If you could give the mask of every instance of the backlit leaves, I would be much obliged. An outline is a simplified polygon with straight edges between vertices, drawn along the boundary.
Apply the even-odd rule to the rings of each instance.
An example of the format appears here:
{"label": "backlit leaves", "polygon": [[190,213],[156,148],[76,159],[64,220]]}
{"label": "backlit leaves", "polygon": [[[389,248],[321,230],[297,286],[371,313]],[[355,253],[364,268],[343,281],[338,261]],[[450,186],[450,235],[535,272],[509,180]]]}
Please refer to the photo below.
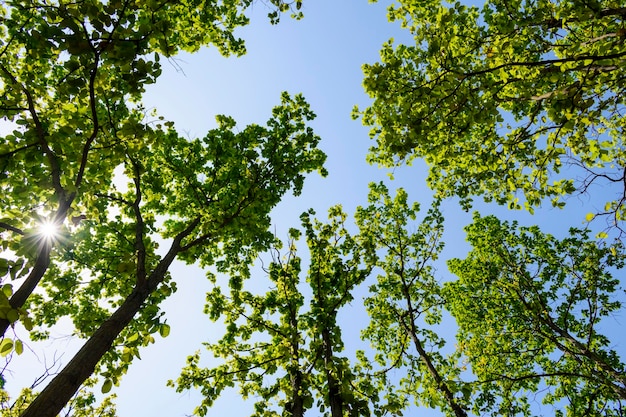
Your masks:
{"label": "backlit leaves", "polygon": [[[305,286],[301,278],[301,260],[296,253],[295,241],[291,241],[288,253],[282,258],[277,251],[267,271],[271,287],[266,293],[258,295],[243,289],[239,281],[231,282],[230,295],[226,296],[218,286],[207,297],[206,311],[212,319],[223,318],[227,333],[216,343],[207,343],[206,347],[215,358],[223,359],[224,364],[213,368],[201,368],[199,352],[188,358],[187,365],[176,382],[177,391],[198,387],[205,397],[195,411],[198,415],[206,415],[209,408],[225,388],[236,386],[243,398],[254,397],[260,399],[255,402],[253,416],[270,416],[285,415],[302,417],[307,410],[316,408],[325,415],[345,415],[365,415],[369,414],[367,396],[354,390],[359,378],[345,357],[338,356],[344,346],[336,316],[352,299],[352,290],[367,276],[368,267],[360,268],[363,250],[344,227],[346,216],[339,206],[329,210],[329,222],[325,224],[311,218],[312,213],[302,214],[301,219],[311,258]],[[292,229],[291,237],[296,240],[302,233]],[[303,294],[304,288],[308,288],[309,298]]]}
{"label": "backlit leaves", "polygon": [[[102,1],[89,0],[78,2],[5,1],[0,7],[0,117],[8,131],[0,145],[0,226],[1,260],[0,325],[2,333],[20,321],[35,339],[46,338],[46,329],[68,316],[75,326],[75,334],[99,345],[103,352],[77,362],[80,371],[94,369],[104,377],[103,393],[116,386],[140,348],[154,342],[154,333],[165,337],[171,332],[158,305],[177,288],[167,269],[177,256],[188,262],[246,274],[247,264],[273,240],[267,230],[270,212],[286,192],[300,193],[306,172],[323,171],[324,154],[316,149],[319,139],[307,124],[315,116],[302,97],[283,94],[266,126],[252,125],[239,130],[232,119],[220,115],[220,125],[201,139],[189,140],[178,135],[171,123],[144,109],[140,103],[145,87],[160,77],[162,56],[171,57],[182,50],[192,52],[211,44],[224,55],[243,55],[245,43],[234,35],[234,29],[248,24],[247,10],[253,1]],[[43,397],[59,382],[54,379],[28,408],[23,415],[59,414]],[[269,3],[272,22],[291,8],[292,4],[273,0]],[[21,341],[4,337],[1,354],[23,351]],[[43,221],[54,223],[59,232],[52,238],[45,238],[36,230]],[[55,408],[77,390],[77,386],[50,395]],[[79,385],[89,376],[73,377],[70,383]],[[106,321],[121,311],[128,319]],[[165,241],[166,251],[157,251]]]}
{"label": "backlit leaves", "polygon": [[422,157],[430,167],[428,183],[440,196],[458,196],[466,209],[474,196],[481,196],[486,200],[530,210],[548,200],[558,208],[564,204],[563,197],[576,192],[587,192],[592,183],[604,183],[611,187],[615,196],[607,210],[601,212],[611,225],[619,225],[623,218],[624,124],[624,84],[621,72],[626,54],[623,39],[623,10],[610,0],[591,3],[541,1],[531,2],[493,0],[480,8],[455,2],[448,6],[438,1],[421,2],[402,1],[390,8],[389,18],[400,22],[414,36],[415,45],[386,43],[381,52],[381,62],[364,66],[364,88],[375,101],[371,106],[354,114],[372,128],[370,136],[377,141],[369,156],[370,161],[389,166]]}
{"label": "backlit leaves", "polygon": [[468,239],[473,248],[466,258],[449,260],[450,270],[460,278],[446,285],[447,306],[459,325],[458,344],[477,378],[475,385],[480,393],[474,407],[475,414],[489,411],[496,416],[512,410],[523,415],[532,415],[528,405],[544,392],[542,402],[558,407],[563,402],[568,415],[574,416],[598,415],[616,415],[626,397],[625,366],[615,351],[609,337],[601,332],[603,322],[621,307],[619,281],[612,275],[625,264],[622,243],[611,246],[598,243],[588,238],[588,232],[572,229],[569,237],[561,240],[542,233],[537,227],[518,228],[516,224],[502,223],[492,216],[482,217],[476,215],[473,224],[467,227]]}

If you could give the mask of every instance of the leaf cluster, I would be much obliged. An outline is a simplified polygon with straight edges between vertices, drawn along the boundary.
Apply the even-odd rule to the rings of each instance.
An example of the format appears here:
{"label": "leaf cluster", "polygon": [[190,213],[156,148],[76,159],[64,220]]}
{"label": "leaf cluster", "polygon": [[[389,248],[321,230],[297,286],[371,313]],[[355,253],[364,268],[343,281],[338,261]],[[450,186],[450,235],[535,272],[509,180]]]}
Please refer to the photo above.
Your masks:
{"label": "leaf cluster", "polygon": [[[225,388],[237,386],[243,398],[254,397],[259,399],[254,406],[253,416],[271,416],[280,415],[301,416],[315,405],[321,413],[360,415],[367,411],[367,398],[353,390],[357,380],[347,358],[337,355],[344,347],[340,328],[337,323],[337,313],[352,300],[352,291],[368,274],[367,268],[360,265],[363,251],[344,226],[346,216],[339,206],[329,210],[330,221],[326,224],[311,219],[312,211],[301,215],[302,225],[311,257],[306,282],[310,295],[306,301],[300,277],[301,260],[296,253],[295,240],[290,241],[289,250],[283,258],[277,250],[267,270],[272,287],[264,294],[256,295],[242,288],[240,280],[231,278],[230,295],[224,295],[218,286],[207,297],[206,313],[214,320],[222,319],[226,327],[226,334],[216,343],[206,343],[207,350],[224,364],[211,368],[200,367],[200,353],[189,357],[186,367],[176,382],[170,382],[179,391],[199,387],[205,398],[195,411],[200,415],[206,415],[210,406]],[[301,237],[301,231],[291,230],[292,240]]]}
{"label": "leaf cluster", "polygon": [[[168,270],[174,259],[245,273],[256,252],[266,249],[274,239],[267,231],[270,211],[287,192],[300,193],[306,172],[319,171],[323,176],[325,155],[316,147],[320,139],[307,125],[315,116],[302,96],[284,94],[265,126],[251,125],[239,131],[233,118],[218,115],[218,126],[202,138],[189,140],[179,135],[171,124],[139,104],[146,85],[154,83],[161,73],[161,58],[213,45],[224,55],[245,53],[244,42],[235,36],[234,29],[248,24],[249,0],[132,1],[31,2],[17,0],[0,4],[0,118],[14,130],[0,143],[0,239],[3,248],[0,263],[0,327],[4,336],[0,349],[3,355],[24,350],[20,339],[12,340],[4,332],[20,322],[35,340],[47,338],[47,329],[68,316],[75,326],[75,336],[87,339],[84,349],[33,400],[23,415],[55,415],[93,372],[104,377],[103,393],[115,386],[141,348],[154,342],[153,334],[169,335],[169,328],[158,305],[177,288]],[[280,14],[290,9],[291,3],[271,0],[271,20],[276,23]],[[44,222],[55,229],[55,236],[46,236],[38,230]],[[300,0],[292,6],[301,9]]]}
{"label": "leaf cluster", "polygon": [[382,47],[380,63],[364,65],[364,89],[375,101],[363,111],[355,110],[355,116],[371,127],[370,136],[377,141],[369,156],[369,161],[388,166],[423,158],[429,167],[428,183],[441,197],[458,196],[464,208],[469,208],[473,197],[477,196],[516,209],[523,208],[531,210],[547,201],[557,207],[563,207],[567,195],[589,191],[591,184],[604,184],[612,190],[613,198],[599,204],[598,215],[603,215],[611,225],[618,227],[623,218],[624,186],[624,148],[623,143],[624,81],[621,69],[626,55],[624,44],[624,8],[614,1],[487,1],[481,9],[457,1],[447,5],[439,1],[416,2],[402,1],[389,9],[389,19],[398,21],[413,35],[415,43],[407,45],[388,42]]}
{"label": "leaf cluster", "polygon": [[483,408],[492,409],[493,416],[508,412],[531,416],[530,402],[540,390],[547,390],[542,403],[557,405],[565,400],[566,415],[614,415],[622,406],[625,396],[624,364],[615,350],[608,335],[603,333],[602,320],[618,312],[623,304],[619,297],[619,281],[611,274],[624,266],[624,249],[621,243],[600,246],[588,237],[588,231],[572,229],[569,237],[559,240],[540,231],[537,227],[525,228],[499,221],[493,216],[482,217],[475,215],[474,223],[466,228],[468,239],[473,248],[465,259],[449,260],[450,270],[460,278],[444,287],[447,305],[459,325],[458,342],[460,351],[471,365],[480,394],[475,404],[475,413]]}

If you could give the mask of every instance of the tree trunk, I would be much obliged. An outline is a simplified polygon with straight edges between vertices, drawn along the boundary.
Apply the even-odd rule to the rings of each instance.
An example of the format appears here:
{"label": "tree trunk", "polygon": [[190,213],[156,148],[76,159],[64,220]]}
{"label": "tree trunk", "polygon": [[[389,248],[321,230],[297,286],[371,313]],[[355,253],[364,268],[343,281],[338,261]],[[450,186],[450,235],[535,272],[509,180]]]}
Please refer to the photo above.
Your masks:
{"label": "tree trunk", "polygon": [[[10,299],[9,303],[13,309],[21,308],[32,293],[49,267],[50,261],[50,257],[51,245],[46,242],[38,255],[33,268],[26,279]],[[0,319],[0,337],[3,337],[11,323],[6,319]]]}
{"label": "tree trunk", "polygon": [[324,362],[327,380],[329,404],[331,409],[331,417],[343,417],[343,399],[339,382],[336,376],[332,374],[331,370],[333,363],[332,337],[327,327],[322,330],[322,336],[324,351]]}
{"label": "tree trunk", "polygon": [[429,372],[437,384],[437,389],[442,393],[448,404],[453,411],[456,417],[467,417],[466,411],[458,404],[449,388],[432,362],[429,354],[425,350],[415,332],[411,332],[411,337],[422,361],[426,366]]}
{"label": "tree trunk", "polygon": [[410,326],[406,324],[400,315],[398,315],[399,322],[404,328],[410,336],[419,355],[435,382],[438,390],[444,397],[448,405],[453,410],[455,417],[468,417],[467,413],[457,401],[450,389],[439,373],[436,367],[433,363],[430,356],[426,351],[417,335],[418,333],[414,318],[418,316],[413,306],[411,294],[409,290],[409,286],[405,280],[404,275],[400,274],[402,282],[402,288],[403,294],[407,303],[407,311],[409,315]]}
{"label": "tree trunk", "polygon": [[98,328],[61,372],[57,374],[21,415],[20,417],[56,417],[82,385],[93,373],[97,364],[112,346],[114,342],[124,328],[129,324],[144,302],[163,280],[167,271],[181,248],[180,243],[183,238],[189,234],[197,224],[197,220],[175,238],[168,252],[153,271],[143,285],[136,287],[128,296],[120,307],[105,321]]}
{"label": "tree trunk", "polygon": [[[285,408],[288,416],[295,417],[303,417],[305,412],[304,407],[304,402],[302,386],[303,382],[303,375],[299,361],[300,355],[299,342],[300,338],[299,329],[299,320],[297,303],[293,302],[289,302],[289,321],[291,328],[290,336],[291,354],[290,384],[291,384],[292,397]],[[299,278],[295,274],[292,281],[288,281],[292,284],[290,290],[297,291],[295,284]]]}
{"label": "tree trunk", "polygon": [[97,364],[110,348],[120,333],[130,322],[150,293],[146,286],[143,291],[135,290],[129,295],[119,309],[114,312],[112,316],[101,325],[66,366],[45,388],[35,399],[20,417],[56,417],[62,409],[71,399],[81,386],[93,373]]}
{"label": "tree trunk", "polygon": [[287,411],[287,415],[291,417],[304,417],[304,400],[301,394],[302,386],[302,373],[298,368],[291,376],[291,388],[293,393],[293,397],[287,404],[284,411]]}

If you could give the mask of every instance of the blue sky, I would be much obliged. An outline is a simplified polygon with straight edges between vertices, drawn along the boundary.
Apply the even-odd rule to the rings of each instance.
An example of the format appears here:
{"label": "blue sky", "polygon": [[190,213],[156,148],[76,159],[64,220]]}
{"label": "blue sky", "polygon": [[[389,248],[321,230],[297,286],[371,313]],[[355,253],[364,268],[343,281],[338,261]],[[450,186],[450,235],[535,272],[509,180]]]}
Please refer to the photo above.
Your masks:
{"label": "blue sky", "polygon": [[[321,218],[325,218],[327,208],[340,203],[349,214],[366,201],[368,182],[385,180],[391,189],[405,187],[411,200],[421,201],[424,212],[430,200],[430,192],[425,185],[426,169],[420,162],[393,170],[395,180],[388,180],[391,171],[368,165],[364,158],[369,146],[368,129],[349,117],[354,104],[364,108],[370,101],[361,88],[361,64],[377,62],[381,45],[393,36],[398,41],[411,42],[408,33],[387,22],[385,10],[389,2],[370,4],[364,0],[308,0],[302,5],[306,17],[301,21],[293,21],[285,17],[279,25],[271,26],[265,17],[267,11],[262,2],[255,3],[251,25],[236,33],[246,40],[248,54],[240,58],[223,58],[213,49],[205,49],[195,54],[177,56],[173,63],[163,62],[163,74],[156,84],[150,87],[143,102],[146,108],[156,108],[159,114],[174,122],[179,131],[191,137],[202,136],[215,125],[215,114],[225,114],[234,117],[242,128],[248,123],[266,123],[273,106],[279,103],[281,91],[303,93],[318,117],[312,124],[317,134],[322,137],[321,148],[328,154],[327,167],[330,176],[322,178],[315,173],[308,178],[302,196],[286,198],[274,211],[273,225],[279,237],[286,237],[287,228],[299,226],[299,214],[313,207]],[[167,380],[176,378],[188,355],[200,348],[203,341],[218,341],[221,327],[210,323],[202,313],[205,292],[211,288],[200,269],[177,264],[172,273],[180,288],[164,305],[171,331],[171,335],[141,352],[142,360],[135,362],[120,386],[115,388],[119,416],[161,416],[176,417],[190,414],[199,401],[196,392],[179,394],[164,386]],[[519,220],[523,224],[540,224],[556,235],[563,235],[570,226],[582,226],[589,198],[571,198],[566,212],[550,208],[540,209],[533,217],[524,212],[508,212],[498,207],[476,204],[482,214],[496,213],[503,218]],[[465,213],[451,200],[444,207],[447,246],[443,258],[462,255],[468,249],[461,229],[471,221],[471,213]],[[211,415],[246,416],[249,408],[233,391],[217,403]],[[346,325],[353,330],[344,334],[347,340],[358,336],[358,324],[346,319]],[[442,263],[438,270],[441,280],[451,278]],[[64,349],[63,340],[55,345],[60,351]]]}

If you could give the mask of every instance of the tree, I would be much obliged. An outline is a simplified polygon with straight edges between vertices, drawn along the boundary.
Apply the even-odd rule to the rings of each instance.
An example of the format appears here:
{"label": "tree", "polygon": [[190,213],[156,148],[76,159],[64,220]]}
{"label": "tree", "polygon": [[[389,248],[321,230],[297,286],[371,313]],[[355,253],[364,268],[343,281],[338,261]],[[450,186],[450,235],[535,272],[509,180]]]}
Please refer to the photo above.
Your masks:
{"label": "tree", "polygon": [[381,62],[364,66],[364,88],[375,101],[369,108],[355,113],[367,125],[372,127],[370,136],[376,140],[368,159],[388,167],[422,157],[429,166],[428,184],[441,196],[459,196],[464,209],[470,207],[473,195],[518,209],[524,207],[531,211],[549,198],[554,206],[563,207],[567,194],[592,192],[593,185],[601,184],[615,194],[611,197],[593,196],[598,205],[587,219],[606,215],[607,222],[621,230],[626,211],[624,128],[624,78],[622,72],[626,57],[624,20],[626,9],[618,2],[608,0],[590,1],[518,1],[490,0],[481,9],[455,2],[448,7],[438,0],[422,2],[401,1],[389,11],[389,20],[398,20],[414,37],[415,45],[385,44],[381,52]]}
{"label": "tree", "polygon": [[611,273],[624,266],[625,257],[622,244],[600,245],[587,237],[590,232],[572,229],[569,237],[559,240],[540,231],[537,227],[519,228],[516,223],[501,222],[493,216],[482,217],[476,215],[472,224],[466,228],[468,239],[473,248],[466,258],[449,260],[450,271],[458,276],[458,280],[445,284],[446,304],[459,326],[457,341],[460,352],[466,357],[477,380],[473,384],[478,394],[474,401],[473,413],[480,415],[490,411],[492,415],[532,415],[531,401],[552,405],[557,416],[622,416],[626,397],[626,366],[613,347],[613,343],[603,330],[603,320],[621,309],[619,282]]}
{"label": "tree", "polygon": [[[188,358],[188,364],[176,382],[176,389],[180,391],[199,387],[204,397],[195,414],[203,416],[208,413],[208,409],[225,388],[237,385],[243,398],[254,397],[258,399],[254,406],[253,416],[284,416],[301,417],[314,406],[322,413],[329,410],[332,417],[369,415],[368,398],[375,395],[357,367],[352,366],[347,358],[337,355],[345,348],[336,316],[353,298],[352,292],[368,275],[371,269],[367,245],[362,245],[345,229],[346,214],[337,206],[329,209],[329,222],[325,224],[311,218],[313,212],[304,213],[301,218],[310,254],[310,263],[304,289],[300,278],[301,259],[297,256],[295,242],[301,234],[300,230],[291,229],[289,250],[283,261],[277,249],[267,271],[272,287],[267,293],[257,295],[242,289],[242,278],[234,275],[230,281],[230,296],[225,296],[218,286],[208,297],[206,311],[213,320],[223,319],[227,331],[219,342],[205,345],[215,358],[223,360],[223,364],[213,368],[199,367],[201,357],[199,352]],[[305,308],[305,293],[311,294]]]}
{"label": "tree", "polygon": [[405,372],[396,391],[414,399],[417,404],[441,408],[444,412],[460,417],[467,417],[466,398],[457,395],[467,390],[459,381],[460,368],[457,364],[455,355],[445,356],[442,351],[447,342],[445,338],[439,335],[437,327],[441,322],[444,303],[441,286],[434,276],[433,262],[437,259],[442,249],[443,218],[438,209],[439,201],[435,201],[426,216],[413,233],[408,232],[419,211],[419,204],[408,205],[406,192],[400,188],[393,199],[383,184],[370,184],[369,206],[357,209],[356,218],[363,239],[369,240],[377,250],[377,259],[375,265],[382,273],[377,276],[377,282],[369,287],[370,294],[365,300],[370,323],[363,333],[363,338],[369,340],[376,353],[376,360],[385,370],[397,369]]}
{"label": "tree", "polygon": [[[230,278],[231,293],[226,297],[218,286],[209,297],[206,311],[213,320],[223,319],[227,330],[220,342],[205,344],[213,357],[224,363],[212,368],[199,366],[202,358],[199,352],[188,358],[188,364],[175,384],[178,391],[199,387],[205,399],[195,412],[203,416],[224,389],[237,385],[243,398],[256,397],[254,416],[285,416],[302,417],[313,405],[316,398],[319,412],[335,417],[364,415],[401,415],[412,397],[417,404],[440,408],[449,415],[468,416],[470,389],[460,381],[461,367],[457,363],[459,355],[452,353],[448,358],[438,351],[448,342],[436,333],[444,305],[441,286],[436,282],[432,265],[442,248],[442,217],[435,202],[414,234],[407,232],[419,211],[419,204],[408,205],[406,192],[399,190],[393,199],[384,184],[370,184],[369,205],[357,208],[355,216],[359,234],[350,235],[345,227],[346,214],[337,206],[330,209],[328,224],[310,220],[311,212],[300,216],[311,255],[305,287],[300,280],[301,260],[292,241],[284,261],[276,253],[268,270],[271,290],[257,295],[241,290],[242,280],[238,277]],[[340,310],[355,299],[354,294],[363,292],[367,283],[370,289],[364,303],[371,323],[362,331],[362,339],[369,342],[373,352],[355,351],[356,363],[336,355],[344,347],[337,319]],[[392,370],[402,374],[398,383],[388,376]],[[292,240],[300,235],[300,231],[292,230]]]}
{"label": "tree", "polygon": [[[608,225],[623,234],[626,197],[623,135],[624,81],[621,69],[626,58],[624,20],[626,9],[617,1],[487,1],[482,9],[457,2],[432,1],[423,2],[401,1],[389,9],[389,20],[398,20],[413,35],[414,45],[396,45],[389,41],[381,50],[381,62],[364,66],[364,88],[375,101],[369,108],[353,113],[371,128],[370,135],[376,141],[368,160],[389,167],[423,158],[429,168],[428,182],[438,198],[458,196],[464,209],[469,209],[475,196],[530,212],[550,199],[553,206],[564,207],[567,195],[592,192],[594,186],[602,184],[614,194],[593,195],[598,204],[586,218],[587,222],[604,215]],[[459,279],[426,293],[440,298],[459,326],[455,356],[461,360],[461,372],[453,369],[447,382],[455,402],[476,415],[535,415],[539,402],[550,406],[555,415],[623,415],[624,387],[624,365],[608,337],[601,333],[601,319],[621,308],[619,282],[612,274],[624,265],[622,241],[613,244],[588,238],[590,231],[572,230],[567,238],[560,240],[541,232],[539,228],[522,228],[478,215],[466,231],[473,249],[465,260],[449,260],[449,268]],[[397,308],[399,288],[406,287],[400,269],[387,288],[389,301],[375,305]],[[380,314],[383,329],[403,322]],[[394,351],[393,358],[402,356],[401,344]],[[379,330],[382,341],[388,332]]]}
{"label": "tree", "polygon": [[[477,214],[465,231],[472,248],[466,258],[448,260],[449,269],[457,278],[441,283],[435,278],[435,264],[442,249],[443,220],[437,199],[418,225],[414,225],[420,205],[408,203],[406,191],[399,189],[393,198],[384,184],[371,184],[368,206],[356,208],[355,219],[359,232],[350,236],[345,225],[346,215],[337,207],[330,210],[330,223],[311,222],[309,212],[301,216],[311,258],[306,287],[300,282],[301,261],[292,241],[285,259],[276,254],[268,270],[271,290],[257,295],[243,289],[243,277],[231,276],[229,297],[217,287],[208,297],[207,312],[213,320],[223,318],[227,331],[219,342],[205,344],[220,364],[212,368],[201,366],[201,353],[193,354],[175,385],[178,391],[199,387],[205,398],[196,412],[204,416],[216,398],[228,387],[238,386],[243,398],[256,397],[254,416],[303,416],[316,402],[320,412],[330,416],[361,415],[401,415],[412,399],[419,406],[440,409],[445,416],[493,415],[522,416],[543,415],[547,412],[559,416],[621,416],[626,396],[626,366],[605,331],[605,319],[621,310],[623,294],[614,273],[624,267],[626,256],[622,242],[600,244],[589,237],[589,231],[572,229],[568,237],[560,240],[535,227],[521,227]],[[364,303],[370,320],[360,337],[369,342],[372,352],[355,352],[358,363],[335,355],[344,347],[336,317],[342,307],[367,287]],[[456,339],[450,331],[453,319],[458,327]],[[293,240],[301,233],[293,229]]]}
{"label": "tree", "polygon": [[[172,124],[149,114],[139,104],[145,85],[154,82],[160,73],[160,55],[170,57],[181,50],[194,51],[205,45],[215,45],[224,55],[245,53],[243,41],[234,37],[232,30],[249,22],[244,13],[253,1],[112,1],[105,3],[90,0],[75,3],[14,1],[1,5],[0,50],[0,116],[15,127],[0,146],[2,218],[0,222],[3,256],[0,266],[4,283],[0,302],[1,354],[20,351],[21,342],[11,340],[5,331],[21,322],[35,338],[45,337],[45,328],[64,316],[71,317],[80,336],[88,339],[81,350],[32,402],[22,416],[55,416],[94,370],[105,376],[104,392],[117,382],[140,347],[153,341],[152,333],[169,334],[169,326],[160,319],[159,303],[176,288],[167,270],[175,258],[244,273],[245,265],[271,242],[268,213],[286,192],[300,193],[305,173],[321,169],[325,156],[316,147],[319,139],[305,123],[314,117],[303,97],[284,94],[266,126],[251,125],[236,133],[234,119],[218,115],[218,127],[201,139],[187,140],[177,134]],[[277,8],[269,14],[274,23],[291,6],[280,0],[270,1]],[[122,169],[129,182],[127,188],[114,181],[115,169]],[[43,236],[41,227],[49,224],[55,231],[55,236]],[[163,239],[169,247],[158,252]]]}

